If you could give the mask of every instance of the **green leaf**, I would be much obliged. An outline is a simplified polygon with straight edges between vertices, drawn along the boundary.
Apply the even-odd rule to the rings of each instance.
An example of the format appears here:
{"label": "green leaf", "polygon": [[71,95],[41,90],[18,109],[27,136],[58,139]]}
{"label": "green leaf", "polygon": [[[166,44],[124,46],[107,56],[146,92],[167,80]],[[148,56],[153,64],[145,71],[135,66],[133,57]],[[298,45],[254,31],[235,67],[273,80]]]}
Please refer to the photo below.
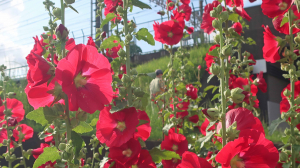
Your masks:
{"label": "green leaf", "polygon": [[209,82],[214,76],[214,74],[211,74],[207,79],[207,83],[209,83]]}
{"label": "green leaf", "polygon": [[123,109],[127,107],[127,101],[115,100],[116,105],[115,106],[111,106],[113,107],[111,108],[110,113],[114,113]]}
{"label": "green leaf", "polygon": [[198,139],[196,142],[196,143],[200,143],[200,148],[202,148],[206,142],[207,142],[211,139],[214,134],[214,133],[212,130],[211,132],[207,132],[206,136]]}
{"label": "green leaf", "polygon": [[58,119],[59,114],[58,111],[52,109],[51,107],[45,106],[44,108],[43,106],[43,111],[45,119],[47,120],[49,124],[53,122],[57,117]]}
{"label": "green leaf", "polygon": [[175,124],[171,123],[167,123],[169,124],[165,124],[165,125],[162,130],[163,130],[163,131],[167,136],[169,131],[173,126]]}
{"label": "green leaf", "polygon": [[62,158],[60,157],[59,152],[56,147],[46,147],[41,155],[36,159],[34,163],[33,168],[36,168],[49,161],[53,162]]}
{"label": "green leaf", "polygon": [[99,154],[102,155],[102,152],[104,148],[104,146],[100,146],[98,149]]}
{"label": "green leaf", "polygon": [[69,7],[74,11],[79,14],[79,13],[73,6],[69,5],[67,6]]}
{"label": "green leaf", "polygon": [[300,145],[293,145],[293,150],[296,152],[294,153],[299,153],[300,149]]}
{"label": "green leaf", "polygon": [[19,162],[18,164],[17,164],[12,168],[16,168],[20,166]]}
{"label": "green leaf", "polygon": [[219,93],[217,94],[215,94],[213,98],[210,100],[213,101],[218,98],[221,94]]}
{"label": "green leaf", "polygon": [[[101,44],[100,48],[103,49],[110,49],[114,47],[118,46],[118,45],[120,41],[119,37],[112,35],[114,36],[111,36],[103,41]],[[114,43],[115,39],[117,42],[118,43]]]}
{"label": "green leaf", "polygon": [[229,15],[228,20],[230,20],[234,22],[238,22],[238,19],[239,15],[235,13],[233,13]]}
{"label": "green leaf", "polygon": [[289,21],[288,17],[285,16],[282,20],[280,26],[281,27],[285,24],[289,22]]}
{"label": "green leaf", "polygon": [[216,48],[209,52],[208,54],[212,56],[218,57],[219,56],[218,47],[216,47]]}
{"label": "green leaf", "polygon": [[138,123],[137,127],[141,125],[149,123],[149,121],[145,120],[139,120],[139,125]]}
{"label": "green leaf", "polygon": [[85,146],[85,142],[83,140],[80,135],[73,131],[71,133],[72,146],[73,145],[75,153],[75,157],[76,159],[79,155],[80,151],[82,148],[83,147]]}
{"label": "green leaf", "polygon": [[280,124],[284,122],[285,122],[285,120],[280,118],[277,119],[272,121],[269,127],[269,134],[272,135],[279,125]]}
{"label": "green leaf", "polygon": [[151,155],[152,159],[155,163],[159,163],[163,160],[170,160],[174,158],[177,159],[181,159],[179,155],[176,152],[172,151],[163,150],[163,151],[157,148],[153,148],[153,149],[149,151],[150,155]]}
{"label": "green leaf", "polygon": [[53,21],[53,23],[54,23],[59,20],[61,20],[59,18],[55,18]]}
{"label": "green leaf", "polygon": [[104,24],[105,25],[110,21],[116,17],[118,16],[113,13],[108,13],[106,16],[106,17],[102,22],[100,26],[100,28],[103,28]]}
{"label": "green leaf", "polygon": [[216,124],[217,120],[216,121],[210,122],[208,126],[206,128],[206,132],[214,125]]}
{"label": "green leaf", "polygon": [[176,86],[176,90],[181,91],[185,90],[183,91],[185,91],[186,89],[186,85],[184,83],[180,83]]}
{"label": "green leaf", "polygon": [[99,119],[98,118],[94,118],[89,125],[93,127],[96,125]]}
{"label": "green leaf", "polygon": [[74,130],[75,132],[80,134],[89,132],[93,131],[93,129],[90,125],[85,122],[81,121],[77,127],[73,128],[73,132]]}
{"label": "green leaf", "polygon": [[44,125],[48,124],[48,122],[45,118],[43,111],[43,107],[41,107],[37,109],[28,113],[26,116],[26,118],[34,121],[37,123],[41,124],[42,126],[46,126]]}
{"label": "green leaf", "polygon": [[148,29],[144,28],[141,28],[136,34],[136,38],[139,40],[143,40],[149,44],[153,46],[155,45],[155,42],[152,34],[150,33],[149,33]]}
{"label": "green leaf", "polygon": [[291,167],[291,163],[285,163],[281,166],[284,168],[290,168]]}
{"label": "green leaf", "polygon": [[285,144],[287,144],[288,140],[290,136],[285,136],[281,138],[282,142]]}
{"label": "green leaf", "polygon": [[247,43],[250,45],[256,45],[256,42],[250,37],[247,38]]}
{"label": "green leaf", "polygon": [[208,86],[203,90],[206,91],[207,91],[215,87],[214,85],[210,85]]}
{"label": "green leaf", "polygon": [[142,2],[138,0],[132,0],[132,5],[138,7],[142,9],[152,9],[149,5]]}
{"label": "green leaf", "polygon": [[219,87],[217,86],[216,85],[212,91],[213,94],[218,88],[219,90]]}

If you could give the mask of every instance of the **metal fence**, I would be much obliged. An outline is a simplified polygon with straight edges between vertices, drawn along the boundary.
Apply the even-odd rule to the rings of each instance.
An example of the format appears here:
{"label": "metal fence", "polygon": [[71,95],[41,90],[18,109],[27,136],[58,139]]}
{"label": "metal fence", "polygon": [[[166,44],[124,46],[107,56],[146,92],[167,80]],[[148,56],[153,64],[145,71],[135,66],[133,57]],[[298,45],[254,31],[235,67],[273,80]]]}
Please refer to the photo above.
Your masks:
{"label": "metal fence", "polygon": [[[27,66],[23,66],[14,68],[6,69],[5,71],[5,75],[9,77],[14,80],[18,80],[21,79],[26,78],[29,67]],[[3,80],[2,77],[3,76],[0,76],[0,80]]]}

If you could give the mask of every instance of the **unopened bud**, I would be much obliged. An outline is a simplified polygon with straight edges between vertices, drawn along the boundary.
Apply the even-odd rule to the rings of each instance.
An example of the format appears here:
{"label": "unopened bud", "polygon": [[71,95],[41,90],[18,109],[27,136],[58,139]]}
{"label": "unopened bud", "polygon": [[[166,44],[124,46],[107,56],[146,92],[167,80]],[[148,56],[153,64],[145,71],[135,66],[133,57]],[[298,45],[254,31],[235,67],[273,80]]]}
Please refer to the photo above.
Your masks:
{"label": "unopened bud", "polygon": [[125,37],[125,38],[129,43],[132,39],[132,35],[131,34],[127,34]]}
{"label": "unopened bud", "polygon": [[99,157],[99,153],[95,153],[94,156],[94,158],[98,158]]}
{"label": "unopened bud", "polygon": [[220,42],[220,35],[218,34],[214,36],[214,40],[218,45]]}
{"label": "unopened bud", "polygon": [[69,32],[66,27],[62,24],[61,24],[56,28],[55,33],[58,39],[63,40],[65,40],[68,36]]}
{"label": "unopened bud", "polygon": [[221,13],[223,10],[223,8],[221,4],[220,4],[213,10],[215,10],[219,13]]}
{"label": "unopened bud", "polygon": [[54,16],[60,19],[61,17],[61,9],[59,8],[54,8],[52,12]]}
{"label": "unopened bud", "polygon": [[9,117],[8,121],[8,125],[11,126],[16,126],[17,124],[18,123],[16,118],[14,117]]}
{"label": "unopened bud", "polygon": [[49,31],[49,28],[47,26],[43,26],[44,31]]}
{"label": "unopened bud", "polygon": [[87,113],[83,111],[77,111],[76,114],[76,118],[80,121],[86,121],[87,117]]}
{"label": "unopened bud", "polygon": [[224,21],[228,20],[228,18],[229,16],[227,11],[223,11],[225,12],[221,12],[220,16],[220,20],[224,22]]}
{"label": "unopened bud", "polygon": [[58,148],[60,148],[58,149],[62,151],[65,150],[66,146],[66,144],[64,143],[60,143]]}
{"label": "unopened bud", "polygon": [[218,65],[214,63],[213,63],[209,69],[212,74],[217,75],[220,73],[220,69],[219,65]]}
{"label": "unopened bud", "polygon": [[219,20],[215,19],[214,21],[213,19],[212,26],[216,29],[221,29],[221,22]]}
{"label": "unopened bud", "polygon": [[230,89],[227,89],[224,93],[224,94],[226,97],[230,97],[231,95]]}
{"label": "unopened bud", "polygon": [[165,15],[165,11],[160,11],[156,13],[160,15],[163,16]]}
{"label": "unopened bud", "polygon": [[231,98],[233,102],[237,104],[242,102],[245,97],[245,95],[241,93],[244,91],[240,88],[235,88],[231,90]]}
{"label": "unopened bud", "polygon": [[280,155],[280,161],[284,161],[284,162],[288,160],[289,157],[288,156],[285,152],[281,152]]}
{"label": "unopened bud", "polygon": [[118,13],[123,13],[124,11],[122,6],[118,6],[116,10]]}
{"label": "unopened bud", "polygon": [[14,98],[16,95],[16,93],[14,92],[9,92],[8,94],[8,98]]}
{"label": "unopened bud", "polygon": [[231,45],[227,45],[223,47],[222,48],[222,54],[226,57],[231,55],[232,53],[232,46]]}
{"label": "unopened bud", "polygon": [[66,4],[73,4],[75,1],[76,0],[64,0]]}
{"label": "unopened bud", "polygon": [[211,10],[210,12],[210,16],[216,18],[218,17],[218,14],[216,10]]}
{"label": "unopened bud", "polygon": [[298,44],[300,44],[300,37],[298,36],[297,35],[294,39],[294,41]]}
{"label": "unopened bud", "polygon": [[218,119],[220,112],[218,109],[214,108],[210,108],[208,109],[202,110],[203,113],[207,119],[211,122],[216,121]]}

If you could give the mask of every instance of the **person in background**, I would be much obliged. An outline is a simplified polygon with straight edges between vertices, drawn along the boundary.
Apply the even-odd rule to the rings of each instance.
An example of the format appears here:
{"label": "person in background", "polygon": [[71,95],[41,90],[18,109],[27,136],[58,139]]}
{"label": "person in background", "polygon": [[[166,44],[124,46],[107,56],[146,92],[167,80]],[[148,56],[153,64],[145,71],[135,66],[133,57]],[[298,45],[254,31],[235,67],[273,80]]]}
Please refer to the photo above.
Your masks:
{"label": "person in background", "polygon": [[156,73],[156,78],[151,81],[150,86],[150,96],[151,100],[154,100],[156,96],[163,93],[165,89],[163,80],[162,81],[162,77],[163,73],[162,70],[158,69],[154,72]]}

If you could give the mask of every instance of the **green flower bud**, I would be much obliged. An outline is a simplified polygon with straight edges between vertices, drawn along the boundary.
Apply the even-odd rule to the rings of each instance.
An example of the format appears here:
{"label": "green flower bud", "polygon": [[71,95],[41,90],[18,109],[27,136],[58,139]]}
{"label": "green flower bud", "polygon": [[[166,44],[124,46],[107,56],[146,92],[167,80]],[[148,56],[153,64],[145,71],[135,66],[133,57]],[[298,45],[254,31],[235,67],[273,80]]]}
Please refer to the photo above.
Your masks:
{"label": "green flower bud", "polygon": [[219,20],[215,19],[214,21],[213,19],[212,25],[214,28],[219,30],[219,28],[220,30],[222,25],[221,22]]}
{"label": "green flower bud", "polygon": [[126,74],[123,74],[122,79],[121,79],[123,83],[130,83],[131,81],[130,77]]}
{"label": "green flower bud", "polygon": [[71,4],[75,3],[75,0],[64,0],[66,4]]}
{"label": "green flower bud", "polygon": [[230,63],[236,63],[236,57],[232,57],[230,60]]}
{"label": "green flower bud", "polygon": [[174,4],[175,3],[172,2],[168,3],[168,6],[174,6]]}
{"label": "green flower bud", "polygon": [[88,117],[86,112],[82,111],[77,111],[76,114],[76,118],[80,121],[86,121],[87,117]]}
{"label": "green flower bud", "polygon": [[300,77],[300,70],[296,71],[297,78],[298,77]]}
{"label": "green flower bud", "polygon": [[229,16],[227,11],[223,11],[225,12],[221,12],[220,16],[220,20],[224,22],[224,21],[228,20],[228,18]]}
{"label": "green flower bud", "polygon": [[49,28],[47,26],[43,26],[44,31],[49,31]]}
{"label": "green flower bud", "polygon": [[223,8],[221,4],[219,4],[214,10],[218,11],[217,12],[217,13],[221,13],[223,10]]}
{"label": "green flower bud", "polygon": [[220,42],[220,35],[218,34],[214,36],[214,40],[218,45]]}
{"label": "green flower bud", "polygon": [[298,36],[297,35],[294,39],[295,43],[300,44],[300,37]]}
{"label": "green flower bud", "polygon": [[9,92],[8,94],[8,98],[15,98],[16,94],[15,92]]}
{"label": "green flower bud", "polygon": [[76,127],[79,123],[79,122],[75,117],[70,120],[71,125],[73,128]]}
{"label": "green flower bud", "polygon": [[69,157],[72,155],[70,153],[64,152],[62,154],[62,159],[67,160],[69,160]]}
{"label": "green flower bud", "polygon": [[41,35],[43,39],[48,39],[49,36],[47,34],[43,34]]}
{"label": "green flower bud", "polygon": [[98,158],[99,157],[99,153],[95,153],[94,156],[94,158]]}
{"label": "green flower bud", "polygon": [[295,104],[299,105],[300,103],[300,98],[296,98],[294,102]]}
{"label": "green flower bud", "polygon": [[53,129],[50,127],[49,126],[46,130],[46,132],[51,133],[53,133]]}
{"label": "green flower bud", "polygon": [[62,151],[64,151],[66,148],[66,144],[64,143],[60,143],[58,149]]}
{"label": "green flower bud", "polygon": [[55,33],[58,39],[63,40],[65,40],[68,36],[69,32],[66,27],[62,24],[61,24],[55,29]]}
{"label": "green flower bud", "polygon": [[91,163],[92,159],[90,157],[88,158],[87,159],[87,163]]}
{"label": "green flower bud", "polygon": [[124,11],[122,6],[118,6],[116,10],[117,12],[122,14]]}
{"label": "green flower bud", "polygon": [[231,92],[231,100],[235,103],[237,104],[243,102],[243,100],[245,97],[245,95],[241,93],[244,91],[240,88],[234,88],[236,89],[232,89]]}
{"label": "green flower bud", "polygon": [[237,125],[236,120],[234,123],[227,128],[226,129],[227,137],[228,141],[232,141],[239,137],[239,135],[240,131],[235,129],[237,128]]}
{"label": "green flower bud", "polygon": [[54,8],[52,12],[54,16],[60,19],[61,17],[61,9],[56,7],[57,8]]}
{"label": "green flower bud", "polygon": [[232,53],[232,46],[231,45],[227,45],[223,47],[222,48],[222,54],[226,57],[231,55]]}
{"label": "green flower bud", "polygon": [[213,63],[209,69],[212,74],[217,75],[220,73],[220,67],[214,63]]}
{"label": "green flower bud", "polygon": [[218,17],[218,14],[216,10],[211,10],[210,12],[210,16],[216,18]]}
{"label": "green flower bud", "polygon": [[224,93],[224,94],[226,97],[230,97],[231,95],[230,89],[227,89]]}
{"label": "green flower bud", "polygon": [[129,32],[133,32],[134,31],[134,27],[130,26],[128,30]]}
{"label": "green flower bud", "polygon": [[125,37],[126,41],[129,42],[132,40],[132,35],[131,34],[127,34]]}
{"label": "green flower bud", "polygon": [[12,114],[11,110],[9,109],[5,110],[4,109],[4,114],[7,116],[11,116]]}
{"label": "green flower bud", "polygon": [[126,56],[126,52],[122,49],[124,48],[120,48],[118,52],[117,53],[119,57],[125,57]]}
{"label": "green flower bud", "polygon": [[216,121],[218,118],[220,114],[220,111],[218,109],[214,108],[210,108],[205,112],[204,110],[202,111],[206,118],[211,122]]}

